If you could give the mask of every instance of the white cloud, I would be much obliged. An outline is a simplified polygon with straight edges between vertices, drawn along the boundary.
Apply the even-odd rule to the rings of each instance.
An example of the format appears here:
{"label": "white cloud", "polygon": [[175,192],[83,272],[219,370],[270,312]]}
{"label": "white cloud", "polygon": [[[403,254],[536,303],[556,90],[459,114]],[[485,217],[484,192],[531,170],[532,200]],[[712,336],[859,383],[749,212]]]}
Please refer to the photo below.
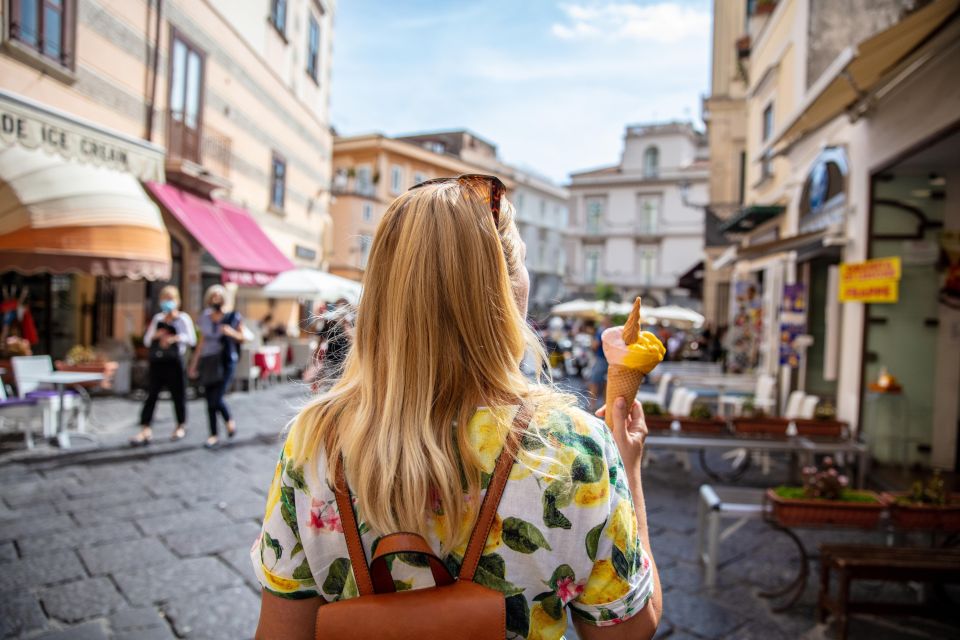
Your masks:
{"label": "white cloud", "polygon": [[653,4],[641,5],[630,2],[565,4],[560,6],[569,23],[554,23],[551,27],[551,33],[558,38],[566,40],[643,40],[664,43],[672,43],[691,38],[708,38],[710,34],[711,18],[710,11],[673,2],[661,2]]}

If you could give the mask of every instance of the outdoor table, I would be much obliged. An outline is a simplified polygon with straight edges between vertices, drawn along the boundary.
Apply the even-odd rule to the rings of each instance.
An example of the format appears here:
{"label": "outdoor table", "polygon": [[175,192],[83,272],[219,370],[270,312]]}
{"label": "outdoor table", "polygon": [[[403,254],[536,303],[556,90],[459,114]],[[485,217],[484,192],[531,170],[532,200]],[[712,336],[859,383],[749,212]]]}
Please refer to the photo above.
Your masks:
{"label": "outdoor table", "polygon": [[70,441],[68,433],[63,427],[63,419],[64,395],[66,386],[101,381],[105,378],[103,374],[95,373],[55,371],[34,377],[38,383],[54,385],[58,393],[57,432],[57,440],[60,447],[65,449],[70,447]]}
{"label": "outdoor table", "polygon": [[260,368],[261,372],[261,377],[268,377],[272,375],[280,375],[282,371],[283,359],[281,356],[281,347],[277,346],[262,346],[254,353],[254,364]]}
{"label": "outdoor table", "polygon": [[[864,487],[869,463],[869,450],[863,443],[847,440],[814,440],[808,437],[798,436],[779,438],[751,438],[731,436],[692,436],[672,433],[668,434],[652,434],[647,437],[646,444],[652,447],[685,451],[694,450],[704,451],[709,450],[747,449],[769,452],[799,453],[808,462],[815,454],[826,453],[850,455],[857,458],[856,487]],[[707,473],[716,479],[721,479],[706,466],[701,452],[701,464]]]}
{"label": "outdoor table", "polygon": [[[708,484],[700,486],[698,508],[697,533],[697,553],[699,561],[705,566],[705,583],[708,588],[716,585],[719,543],[732,535],[751,519],[758,519],[762,516],[764,489],[721,486],[714,487]],[[736,519],[733,523],[721,532],[720,527],[720,519]]]}

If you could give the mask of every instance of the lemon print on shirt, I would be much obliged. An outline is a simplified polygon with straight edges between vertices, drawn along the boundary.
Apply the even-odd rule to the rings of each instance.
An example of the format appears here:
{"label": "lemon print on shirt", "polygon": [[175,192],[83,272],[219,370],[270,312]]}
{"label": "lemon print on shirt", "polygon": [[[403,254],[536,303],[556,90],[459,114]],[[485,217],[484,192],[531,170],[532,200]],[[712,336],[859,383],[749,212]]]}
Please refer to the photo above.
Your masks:
{"label": "lemon print on shirt", "polygon": [[588,507],[598,506],[607,503],[609,494],[609,480],[604,476],[600,481],[586,484],[578,484],[574,498],[577,505]]}
{"label": "lemon print on shirt", "polygon": [[535,604],[530,611],[530,619],[529,632],[527,636],[527,640],[559,640],[566,629],[566,615],[561,616],[560,619],[554,619],[546,612],[541,604]]}
{"label": "lemon print on shirt", "polygon": [[610,603],[620,599],[629,592],[630,585],[618,575],[611,561],[607,559],[596,561],[584,590],[579,599],[581,603],[590,605]]}
{"label": "lemon print on shirt", "polygon": [[634,516],[634,512],[629,503],[625,501],[621,501],[611,515],[606,534],[609,538],[613,540],[615,546],[625,553],[636,546],[637,535],[636,520]]}

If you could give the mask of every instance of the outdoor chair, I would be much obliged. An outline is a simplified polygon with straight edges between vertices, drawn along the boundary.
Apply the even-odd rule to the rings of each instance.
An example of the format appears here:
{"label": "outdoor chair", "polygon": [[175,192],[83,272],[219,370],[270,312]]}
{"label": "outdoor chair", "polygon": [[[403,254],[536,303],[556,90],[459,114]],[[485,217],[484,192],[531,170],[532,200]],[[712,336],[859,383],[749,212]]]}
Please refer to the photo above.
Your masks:
{"label": "outdoor chair", "polygon": [[801,418],[801,411],[806,395],[804,391],[800,390],[794,390],[790,395],[783,413],[783,418],[790,419]]}
{"label": "outdoor chair", "polygon": [[298,376],[303,374],[314,362],[316,352],[318,345],[317,340],[311,339],[309,340],[302,340],[291,343],[292,357],[292,367]]}
{"label": "outdoor chair", "polygon": [[0,381],[0,433],[4,430],[8,421],[23,432],[26,447],[31,450],[34,446],[33,433],[32,429],[34,420],[40,418],[42,423],[42,410],[35,398],[9,398],[4,384]]}
{"label": "outdoor chair", "polygon": [[[755,408],[763,411],[770,412],[775,408],[775,381],[774,377],[767,374],[761,374],[758,378],[752,401]],[[742,414],[744,404],[749,396],[746,394],[725,394],[720,396],[719,401],[720,406],[730,405],[733,409],[733,413],[729,413],[724,412],[724,415],[730,415],[737,416]]]}
{"label": "outdoor chair", "polygon": [[60,393],[55,389],[47,388],[37,380],[54,371],[51,356],[40,355],[38,356],[17,356],[11,360],[17,391],[19,399],[35,399],[42,410],[43,434],[47,439],[57,436],[58,411],[73,412],[76,425],[76,431],[83,434],[86,430],[86,422],[89,403],[85,393],[71,389],[63,392],[63,407],[60,406]]}
{"label": "outdoor chair", "polygon": [[816,410],[820,400],[818,396],[808,395],[804,398],[798,417],[802,419],[814,419]]}
{"label": "outdoor chair", "polygon": [[246,345],[242,345],[240,350],[239,357],[233,383],[236,388],[241,388],[246,391],[259,388],[261,371],[259,366],[254,365],[254,350]]}
{"label": "outdoor chair", "polygon": [[655,403],[662,408],[666,407],[667,403],[667,397],[670,385],[674,377],[671,373],[661,375],[655,392],[646,392],[642,391],[638,392],[636,399],[642,403],[649,402]]}

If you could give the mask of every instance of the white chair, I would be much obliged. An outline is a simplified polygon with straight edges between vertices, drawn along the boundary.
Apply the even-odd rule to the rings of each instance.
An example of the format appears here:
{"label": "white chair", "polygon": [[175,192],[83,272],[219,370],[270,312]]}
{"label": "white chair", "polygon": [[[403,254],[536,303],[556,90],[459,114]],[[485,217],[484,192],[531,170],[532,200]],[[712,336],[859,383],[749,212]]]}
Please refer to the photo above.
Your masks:
{"label": "white chair", "polygon": [[672,373],[666,373],[661,375],[655,392],[647,392],[641,391],[637,393],[636,399],[642,403],[647,402],[652,402],[663,408],[667,405],[667,397],[670,385],[674,377]]}
{"label": "white chair", "polygon": [[4,384],[0,381],[0,431],[4,431],[7,421],[19,427],[23,433],[27,449],[32,449],[34,445],[32,426],[33,421],[38,418],[42,419],[42,410],[36,399],[28,398],[8,398]]}
{"label": "white chair", "polygon": [[260,383],[260,377],[261,371],[259,366],[254,365],[254,350],[245,344],[241,346],[234,378],[234,385],[239,388],[242,387],[246,391],[258,388]]}
{"label": "white chair", "polygon": [[[767,374],[762,374],[758,377],[753,397],[753,406],[758,409],[768,412],[772,411],[775,405],[775,379],[771,376]],[[720,396],[719,402],[721,409],[726,405],[730,405],[734,409],[732,414],[723,413],[725,415],[732,415],[736,416],[741,414],[744,404],[749,396],[745,394],[725,394]]]}
{"label": "white chair", "polygon": [[800,409],[796,417],[809,420],[814,418],[816,409],[819,403],[819,396],[807,395],[803,401]]}
{"label": "white chair", "polygon": [[63,407],[60,406],[60,394],[57,390],[47,388],[40,383],[38,379],[54,371],[51,356],[19,356],[11,359],[18,397],[24,399],[34,399],[42,409],[43,432],[46,439],[57,436],[58,414],[60,410],[74,412],[77,432],[82,433],[86,432],[86,408],[83,395],[74,390],[66,390],[63,394]]}
{"label": "white chair", "polygon": [[783,415],[783,417],[787,419],[801,418],[801,408],[804,402],[806,395],[804,391],[800,390],[796,390],[790,393]]}

